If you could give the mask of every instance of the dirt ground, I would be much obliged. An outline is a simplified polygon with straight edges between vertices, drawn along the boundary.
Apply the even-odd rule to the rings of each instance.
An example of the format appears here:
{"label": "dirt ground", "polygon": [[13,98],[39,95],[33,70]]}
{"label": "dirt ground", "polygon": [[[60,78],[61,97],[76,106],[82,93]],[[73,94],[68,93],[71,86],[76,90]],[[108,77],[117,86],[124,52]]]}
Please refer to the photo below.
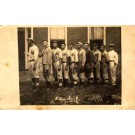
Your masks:
{"label": "dirt ground", "polygon": [[31,86],[31,82],[29,76],[29,72],[27,71],[21,71],[19,75],[20,79],[20,101],[21,105],[120,105],[121,103],[121,66],[119,63],[117,70],[117,84],[116,86],[112,86],[108,84],[105,85],[101,84],[93,84],[89,85],[88,86],[87,81],[84,86],[81,86],[79,85],[75,87],[71,87],[70,82],[68,88],[57,88],[54,82],[52,87],[50,90],[46,88],[44,78],[43,79],[42,74],[41,72],[40,81],[40,85],[37,92],[33,91]]}

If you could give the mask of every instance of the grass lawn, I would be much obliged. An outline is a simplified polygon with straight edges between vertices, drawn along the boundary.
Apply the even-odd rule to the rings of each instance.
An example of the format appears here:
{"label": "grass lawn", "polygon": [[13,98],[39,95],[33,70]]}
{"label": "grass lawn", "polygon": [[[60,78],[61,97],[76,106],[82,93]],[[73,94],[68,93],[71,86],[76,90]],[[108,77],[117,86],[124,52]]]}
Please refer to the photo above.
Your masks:
{"label": "grass lawn", "polygon": [[[108,84],[106,85],[100,84],[96,85],[98,84],[87,85],[87,81],[85,85],[80,87],[79,85],[75,87],[70,87],[70,83],[68,88],[57,88],[54,84],[50,90],[46,89],[45,86],[45,82],[41,72],[40,79],[40,85],[37,92],[34,92],[32,89],[31,85],[31,81],[29,77],[29,72],[27,71],[20,71],[20,75],[19,73],[20,79],[20,99],[21,105],[120,105],[121,103],[121,63],[119,63],[117,70],[117,84],[115,87]],[[119,62],[120,60],[120,55],[119,57]]]}

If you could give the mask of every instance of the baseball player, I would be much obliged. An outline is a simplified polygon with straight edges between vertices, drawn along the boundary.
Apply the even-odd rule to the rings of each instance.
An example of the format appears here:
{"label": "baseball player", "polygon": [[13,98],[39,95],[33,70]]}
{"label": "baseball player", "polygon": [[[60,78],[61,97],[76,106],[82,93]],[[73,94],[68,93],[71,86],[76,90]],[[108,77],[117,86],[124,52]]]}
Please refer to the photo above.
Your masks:
{"label": "baseball player", "polygon": [[32,82],[33,89],[34,89],[39,86],[39,69],[38,64],[39,66],[38,61],[38,57],[39,51],[38,47],[34,44],[34,40],[32,38],[28,38],[27,40],[29,47],[29,51],[27,57],[28,55],[28,66],[30,75]]}
{"label": "baseball player", "polygon": [[101,53],[101,63],[100,61],[101,67],[101,75],[103,83],[108,83],[108,54],[106,50],[104,49],[106,48],[105,45],[101,45],[101,49],[100,47]]}
{"label": "baseball player", "polygon": [[85,80],[85,72],[84,68],[86,59],[86,54],[84,49],[81,47],[84,45],[80,42],[77,43],[78,53],[78,67],[79,71],[78,69],[79,73],[80,84],[83,85]]}
{"label": "baseball player", "polygon": [[93,53],[90,49],[89,43],[84,43],[84,48],[86,52],[86,56],[85,69],[85,73],[87,80],[88,78],[88,82],[89,84],[93,83],[94,79],[93,70],[93,57],[94,59]]}
{"label": "baseball player", "polygon": [[58,83],[61,88],[62,85],[62,67],[61,63],[62,59],[62,53],[60,48],[58,48],[58,45],[56,41],[54,41],[53,44],[52,61],[53,61],[53,73],[55,80],[56,81],[60,82]]}
{"label": "baseball player", "polygon": [[95,42],[93,45],[93,52],[94,58],[93,62],[94,70],[94,78],[96,83],[99,83],[100,81],[100,65],[101,57],[101,53],[98,49],[98,46]]}
{"label": "baseball player", "polygon": [[109,65],[111,78],[111,82],[114,87],[116,84],[116,71],[118,63],[118,56],[117,52],[114,51],[114,44],[110,44],[109,46],[109,50],[110,50],[108,53],[109,61]]}
{"label": "baseball player", "polygon": [[74,49],[74,44],[72,43],[70,44],[69,45],[69,59],[70,57],[69,64],[70,62],[69,70],[70,80],[72,81],[73,85],[77,85],[78,75],[78,71],[77,67],[78,61],[78,53],[76,49]]}
{"label": "baseball player", "polygon": [[64,42],[63,44],[61,44],[62,58],[62,70],[63,80],[63,84],[66,88],[68,86],[69,72],[69,52],[66,48],[65,49],[66,45]]}
{"label": "baseball player", "polygon": [[44,49],[43,49],[42,53],[39,54],[40,57],[42,57],[43,71],[43,75],[46,81],[47,87],[48,88],[52,87],[51,86],[51,83],[52,79],[51,81],[52,71],[52,50],[48,44],[48,41],[47,40],[43,40]]}

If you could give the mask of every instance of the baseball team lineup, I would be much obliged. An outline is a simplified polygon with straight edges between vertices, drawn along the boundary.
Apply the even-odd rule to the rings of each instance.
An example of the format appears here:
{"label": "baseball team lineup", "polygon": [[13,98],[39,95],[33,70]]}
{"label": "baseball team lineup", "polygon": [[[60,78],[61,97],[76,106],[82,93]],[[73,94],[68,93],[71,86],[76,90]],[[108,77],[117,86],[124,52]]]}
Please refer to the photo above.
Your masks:
{"label": "baseball team lineup", "polygon": [[118,55],[116,51],[114,49],[115,44],[109,44],[109,51],[106,50],[106,45],[104,45],[104,44],[99,47],[97,43],[92,44],[93,49],[91,51],[90,46],[91,46],[88,42],[83,43],[79,41],[76,44],[77,49],[75,49],[75,45],[74,43],[70,43],[68,44],[68,48],[67,50],[67,45],[65,43],[61,43],[59,49],[57,41],[53,41],[52,45],[52,49],[49,44],[47,40],[42,40],[43,48],[43,49],[40,53],[39,49],[35,43],[33,38],[28,38],[27,40],[29,48],[28,55],[28,67],[33,89],[37,89],[38,88],[40,84],[39,73],[40,73],[39,66],[39,58],[42,58],[43,76],[45,80],[46,86],[46,88],[51,88],[52,84],[52,76],[56,82],[58,87],[68,87],[69,85],[69,81],[70,79],[72,87],[79,85],[79,86],[83,86],[87,79],[87,85],[96,84],[98,84],[103,85],[101,84],[116,86],[116,76],[118,61]]}

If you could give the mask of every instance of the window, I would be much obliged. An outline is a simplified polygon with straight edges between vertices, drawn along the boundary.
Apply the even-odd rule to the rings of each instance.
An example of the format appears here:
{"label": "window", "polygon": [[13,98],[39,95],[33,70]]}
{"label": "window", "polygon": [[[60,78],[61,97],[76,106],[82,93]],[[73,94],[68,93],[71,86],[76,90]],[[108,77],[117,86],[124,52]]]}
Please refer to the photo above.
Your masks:
{"label": "window", "polygon": [[65,39],[65,27],[51,27],[50,30],[50,39],[57,39],[55,40],[61,39]]}
{"label": "window", "polygon": [[104,39],[104,28],[102,27],[90,27],[89,30],[90,31],[89,34],[90,39]]}

